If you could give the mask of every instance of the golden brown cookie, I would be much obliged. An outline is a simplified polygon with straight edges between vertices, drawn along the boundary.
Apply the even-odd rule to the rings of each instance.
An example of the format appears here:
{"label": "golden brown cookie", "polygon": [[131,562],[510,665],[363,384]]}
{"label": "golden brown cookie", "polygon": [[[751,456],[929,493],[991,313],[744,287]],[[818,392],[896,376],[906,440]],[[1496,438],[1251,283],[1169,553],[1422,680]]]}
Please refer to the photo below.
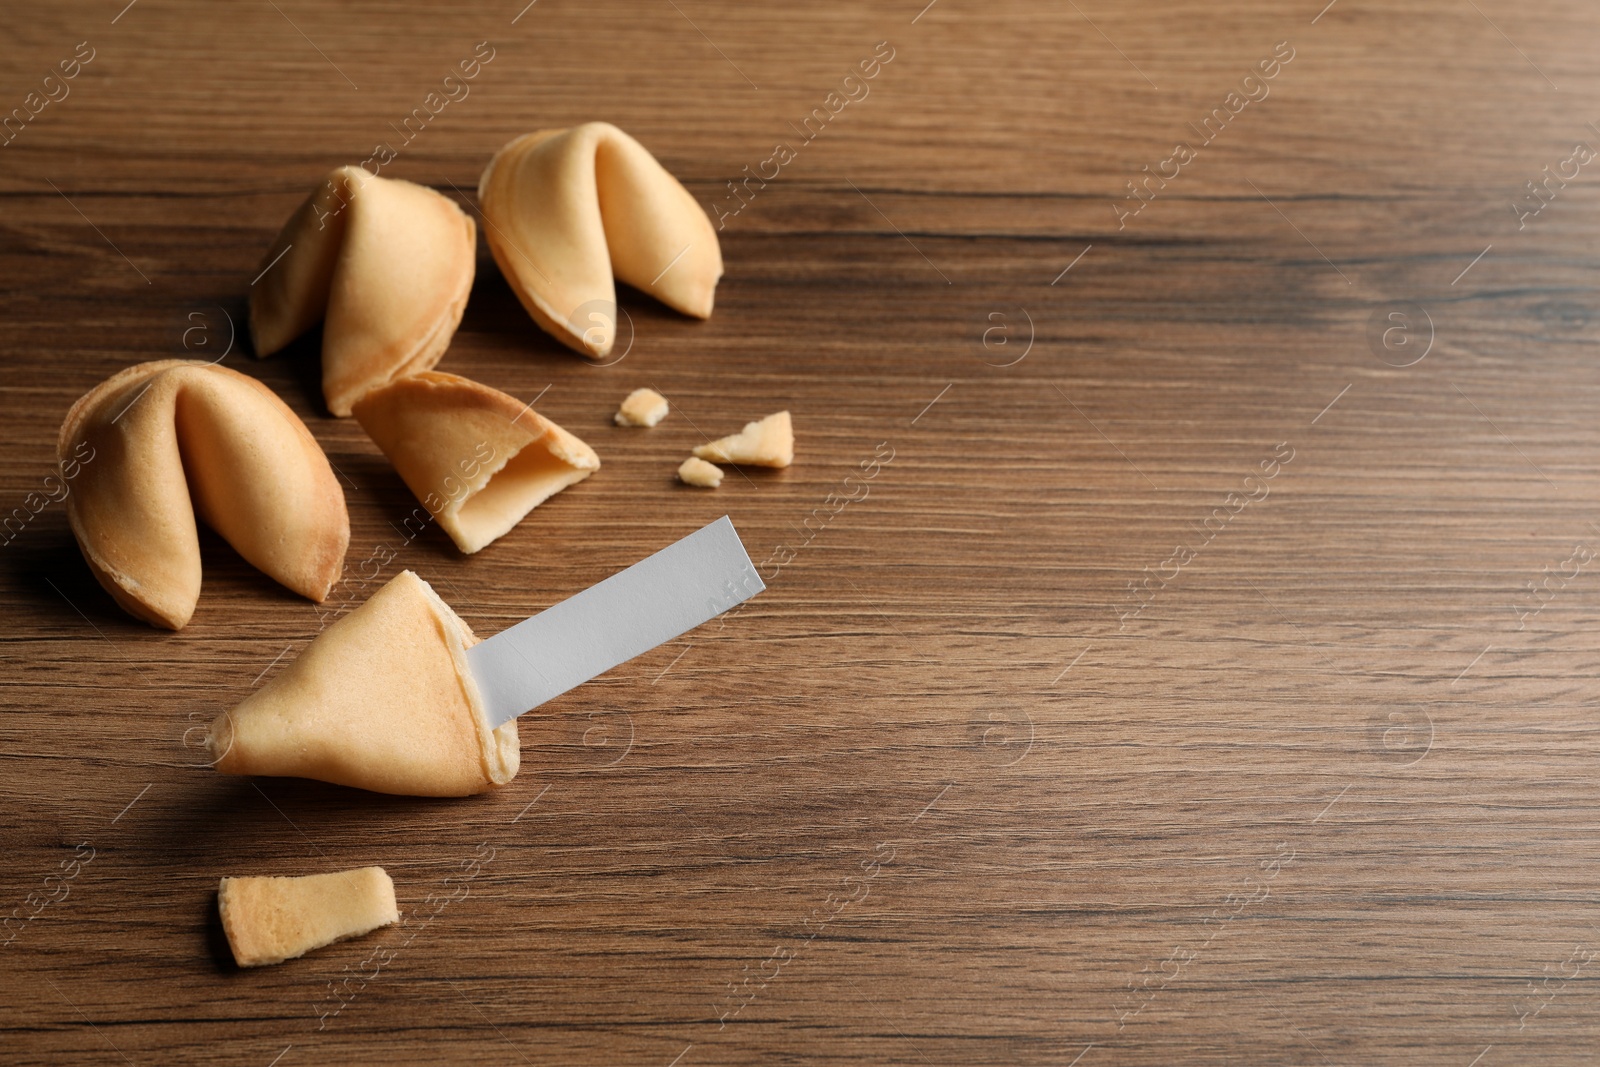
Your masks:
{"label": "golden brown cookie", "polygon": [[374,866],[302,877],[222,877],[218,888],[218,905],[222,924],[237,964],[242,967],[276,964],[342,939],[357,936],[399,920],[393,883],[384,868]]}
{"label": "golden brown cookie", "polygon": [[300,419],[265,385],[236,371],[199,361],[165,360],[136,365],[112,376],[72,405],[58,437],[58,454],[64,464],[70,455],[80,468],[66,505],[69,522],[92,573],[126,611],[151,624],[175,630],[185,626],[195,609],[201,585],[201,563],[195,513],[253,565],[300,595],[322,602],[339,577],[350,535],[344,495],[323,451]]}
{"label": "golden brown cookie", "polygon": [[509,395],[457,375],[427,371],[371,392],[354,406],[354,415],[382,450],[409,487],[464,553],[474,553],[506,533],[534,507],[600,468],[600,459],[587,444]]}
{"label": "golden brown cookie", "polygon": [[704,319],[710,315],[723,264],[715,229],[697,201],[639,142],[610,123],[592,122],[568,129],[544,130],[517,138],[499,150],[481,176],[478,193],[488,244],[508,283],[541,328],[578,353],[600,360],[610,354],[616,331],[616,279],[629,284],[686,315]]}
{"label": "golden brown cookie", "polygon": [[478,640],[469,627],[414,573],[406,569],[322,633],[298,657],[242,703],[213,722],[206,738],[217,770],[231,774],[303,777],[385,793],[425,796],[462,796],[483,792],[510,781],[521,763],[516,719],[491,729],[464,652]]}
{"label": "golden brown cookie", "polygon": [[475,224],[453,201],[431,189],[402,180],[373,177],[357,166],[336,168],[289,219],[262,261],[262,274],[250,290],[250,324],[256,355],[268,357],[322,320],[322,368],[324,397],[333,415],[349,416],[353,402],[370,389],[434,366],[446,350],[464,310],[475,272]]}

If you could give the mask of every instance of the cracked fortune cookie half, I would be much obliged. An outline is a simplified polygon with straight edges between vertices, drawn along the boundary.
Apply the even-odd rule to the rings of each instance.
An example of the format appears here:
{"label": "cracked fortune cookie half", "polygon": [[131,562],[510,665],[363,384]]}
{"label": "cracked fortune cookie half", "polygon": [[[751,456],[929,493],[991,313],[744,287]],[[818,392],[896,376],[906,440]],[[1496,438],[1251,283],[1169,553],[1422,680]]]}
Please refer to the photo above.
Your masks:
{"label": "cracked fortune cookie half", "polygon": [[610,123],[592,122],[568,129],[539,131],[513,140],[499,151],[482,174],[478,192],[488,245],[508,282],[538,326],[578,353],[600,360],[610,354],[616,335],[616,279],[625,282],[684,314],[708,319],[723,266],[716,230],[696,200],[639,142]]}
{"label": "cracked fortune cookie half", "polygon": [[417,574],[405,569],[370,598],[324,631],[292,662],[247,699],[212,723],[206,739],[216,770],[232,774],[304,777],[383,793],[423,796],[466,796],[510,782],[521,765],[516,719],[492,729],[464,653],[478,638]]}
{"label": "cracked fortune cookie half", "polygon": [[355,404],[354,414],[414,493],[464,553],[474,553],[509,531],[537,505],[599,469],[600,459],[589,445],[509,395],[461,376],[432,371],[409,377],[372,392]]}
{"label": "cracked fortune cookie half", "polygon": [[257,357],[272,355],[322,320],[322,386],[329,410],[336,416],[350,416],[352,403],[370,389],[434,366],[443,355],[460,321],[473,282],[475,267],[475,224],[450,199],[429,188],[402,180],[374,177],[356,166],[336,168],[287,222],[262,261],[262,274],[250,290],[250,327]]}
{"label": "cracked fortune cookie half", "polygon": [[117,373],[80,398],[68,412],[58,439],[58,457],[78,468],[66,505],[69,523],[92,573],[125,611],[153,625],[176,630],[187,624],[197,604],[202,576],[196,513],[249,563],[290,589],[320,603],[339,578],[350,535],[344,495],[323,451],[301,420],[266,385],[230,369],[199,361],[165,360],[140,364]]}

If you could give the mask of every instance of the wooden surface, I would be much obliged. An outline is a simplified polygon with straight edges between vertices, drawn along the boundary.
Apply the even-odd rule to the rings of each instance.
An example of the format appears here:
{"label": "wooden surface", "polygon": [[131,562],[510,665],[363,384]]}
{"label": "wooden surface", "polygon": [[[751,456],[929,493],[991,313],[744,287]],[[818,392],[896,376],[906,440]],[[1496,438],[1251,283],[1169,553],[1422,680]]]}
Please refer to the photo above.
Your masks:
{"label": "wooden surface", "polygon": [[[532,327],[484,251],[466,318],[441,366],[513,393],[594,445],[605,466],[476,557],[461,558],[436,528],[408,544],[396,529],[414,502],[358,426],[322,409],[314,337],[259,363],[241,336],[224,364],[262,378],[304,417],[345,479],[353,532],[349,561],[420,572],[482,633],[495,632],[727,512],[772,580],[750,607],[555,701],[522,722],[522,774],[495,795],[451,801],[379,797],[310,782],[219,777],[184,738],[307,646],[319,615],[205,535],[205,589],[191,625],[170,635],[124,617],[92,580],[54,503],[0,550],[4,708],[0,722],[0,915],[37,913],[0,950],[0,1059],[7,1063],[368,1063],[1471,1064],[1591,1063],[1600,1037],[1599,783],[1600,312],[1594,163],[1521,221],[1513,204],[1580,144],[1600,145],[1599,10],[1578,0],[1229,1],[760,5],[721,2],[341,5],[112,0],[18,10],[0,46],[0,108],[15,107],[85,40],[95,58],[0,154],[1,511],[21,506],[52,471],[54,434],[70,402],[112,371],[149,358],[220,355],[273,232],[330,166],[362,160],[482,40],[495,58],[384,170],[464,199],[497,146],[532,129],[607,118],[638,136],[710,210],[885,40],[895,57],[721,232],[727,269],[710,322],[689,322],[629,292],[635,343],[616,366],[587,366]],[[214,910],[219,875],[307,873],[369,863],[393,873],[405,923],[277,967],[241,972],[228,962]],[[692,492],[671,478],[690,446],[782,406],[795,414],[797,463]],[[1192,129],[1285,40],[1294,56],[1207,146]],[[1182,143],[1196,156],[1119,231],[1127,183]],[[611,427],[615,402],[641,384],[666,393],[674,414],[651,433]]]}

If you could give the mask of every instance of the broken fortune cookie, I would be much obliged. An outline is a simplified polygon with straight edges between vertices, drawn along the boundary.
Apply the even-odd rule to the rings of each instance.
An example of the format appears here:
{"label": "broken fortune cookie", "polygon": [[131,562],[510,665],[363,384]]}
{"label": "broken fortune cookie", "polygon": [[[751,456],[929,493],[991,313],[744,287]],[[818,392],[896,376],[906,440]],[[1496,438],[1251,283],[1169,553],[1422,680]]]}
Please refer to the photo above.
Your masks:
{"label": "broken fortune cookie", "polygon": [[392,880],[383,868],[374,866],[300,877],[222,877],[218,887],[218,906],[223,928],[237,964],[242,967],[276,964],[342,939],[357,936],[400,920]]}
{"label": "broken fortune cookie", "polygon": [[318,636],[304,652],[248,698],[212,723],[206,739],[217,770],[230,774],[296,776],[386,793],[425,796],[461,796],[480,793],[510,781],[521,765],[516,719],[492,729],[464,652],[479,639],[418,575],[406,569]]}
{"label": "broken fortune cookie", "polygon": [[616,280],[621,280],[688,316],[709,318],[723,265],[715,228],[697,201],[638,141],[610,123],[592,122],[566,129],[543,130],[513,140],[498,151],[481,176],[478,192],[489,247],[509,285],[541,328],[578,353],[600,360],[610,354],[616,334]]}
{"label": "broken fortune cookie", "polygon": [[198,601],[202,575],[196,513],[249,563],[292,590],[320,603],[339,579],[350,535],[344,495],[323,451],[299,417],[265,385],[233,370],[201,361],[161,360],[129,367],[103,382],[73,404],[62,425],[57,448],[63,468],[72,460],[80,469],[66,503],[68,521],[92,573],[125,611],[153,625],[177,631],[189,621]]}
{"label": "broken fortune cookie", "polygon": [[263,260],[262,274],[250,290],[250,327],[257,357],[270,356],[322,320],[322,386],[329,411],[340,417],[351,415],[351,404],[370,389],[435,366],[460,322],[475,273],[475,224],[450,199],[432,189],[403,180],[374,177],[358,167],[336,168],[287,222]]}
{"label": "broken fortune cookie", "polygon": [[408,377],[368,394],[353,406],[356,418],[389,459],[408,486],[464,553],[475,553],[510,530],[537,505],[599,469],[601,460],[587,444],[509,395],[461,376],[432,371]]}

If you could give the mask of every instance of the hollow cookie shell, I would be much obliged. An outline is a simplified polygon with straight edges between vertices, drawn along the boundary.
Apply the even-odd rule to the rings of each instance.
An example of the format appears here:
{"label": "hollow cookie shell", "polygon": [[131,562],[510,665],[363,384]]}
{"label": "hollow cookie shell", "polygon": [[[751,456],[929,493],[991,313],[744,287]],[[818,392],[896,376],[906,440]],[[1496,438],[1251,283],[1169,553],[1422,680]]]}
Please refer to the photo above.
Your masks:
{"label": "hollow cookie shell", "polygon": [[474,553],[504,534],[537,505],[599,469],[600,459],[587,444],[509,395],[463,377],[440,372],[425,372],[371,392],[354,406],[355,416],[419,499],[465,554]]}
{"label": "hollow cookie shell", "polygon": [[402,180],[373,177],[359,167],[336,168],[290,218],[263,259],[261,275],[250,292],[250,326],[256,354],[262,358],[279,350],[322,320],[322,385],[329,410],[337,416],[350,416],[352,403],[370,389],[437,364],[462,317],[475,272],[475,224],[448,198],[431,189]]}
{"label": "hollow cookie shell", "polygon": [[465,796],[507,783],[521,764],[516,719],[491,728],[464,652],[479,639],[416,573],[406,569],[318,636],[303,653],[256,692],[212,723],[206,740],[217,771],[233,774],[303,777],[385,793],[424,796]]}
{"label": "hollow cookie shell", "polygon": [[57,441],[59,458],[78,457],[82,466],[66,504],[69,523],[92,573],[125,611],[153,625],[175,630],[189,622],[201,588],[201,561],[195,512],[248,562],[292,590],[320,603],[339,578],[350,534],[344,495],[323,451],[298,417],[266,385],[230,369],[198,361],[165,360],[136,365],[110,377],[77,401],[68,412]]}
{"label": "hollow cookie shell", "polygon": [[610,353],[616,333],[616,279],[620,279],[684,314],[703,319],[709,317],[723,265],[715,229],[697,201],[639,142],[610,123],[592,122],[568,129],[539,131],[513,140],[497,152],[481,176],[478,193],[488,244],[508,283],[540,327],[578,353],[598,359]]}
{"label": "hollow cookie shell", "polygon": [[300,877],[223,877],[218,886],[218,908],[223,927],[237,965],[247,967],[274,964],[303,955],[307,951],[399,921],[393,881],[383,868],[374,866]]}

